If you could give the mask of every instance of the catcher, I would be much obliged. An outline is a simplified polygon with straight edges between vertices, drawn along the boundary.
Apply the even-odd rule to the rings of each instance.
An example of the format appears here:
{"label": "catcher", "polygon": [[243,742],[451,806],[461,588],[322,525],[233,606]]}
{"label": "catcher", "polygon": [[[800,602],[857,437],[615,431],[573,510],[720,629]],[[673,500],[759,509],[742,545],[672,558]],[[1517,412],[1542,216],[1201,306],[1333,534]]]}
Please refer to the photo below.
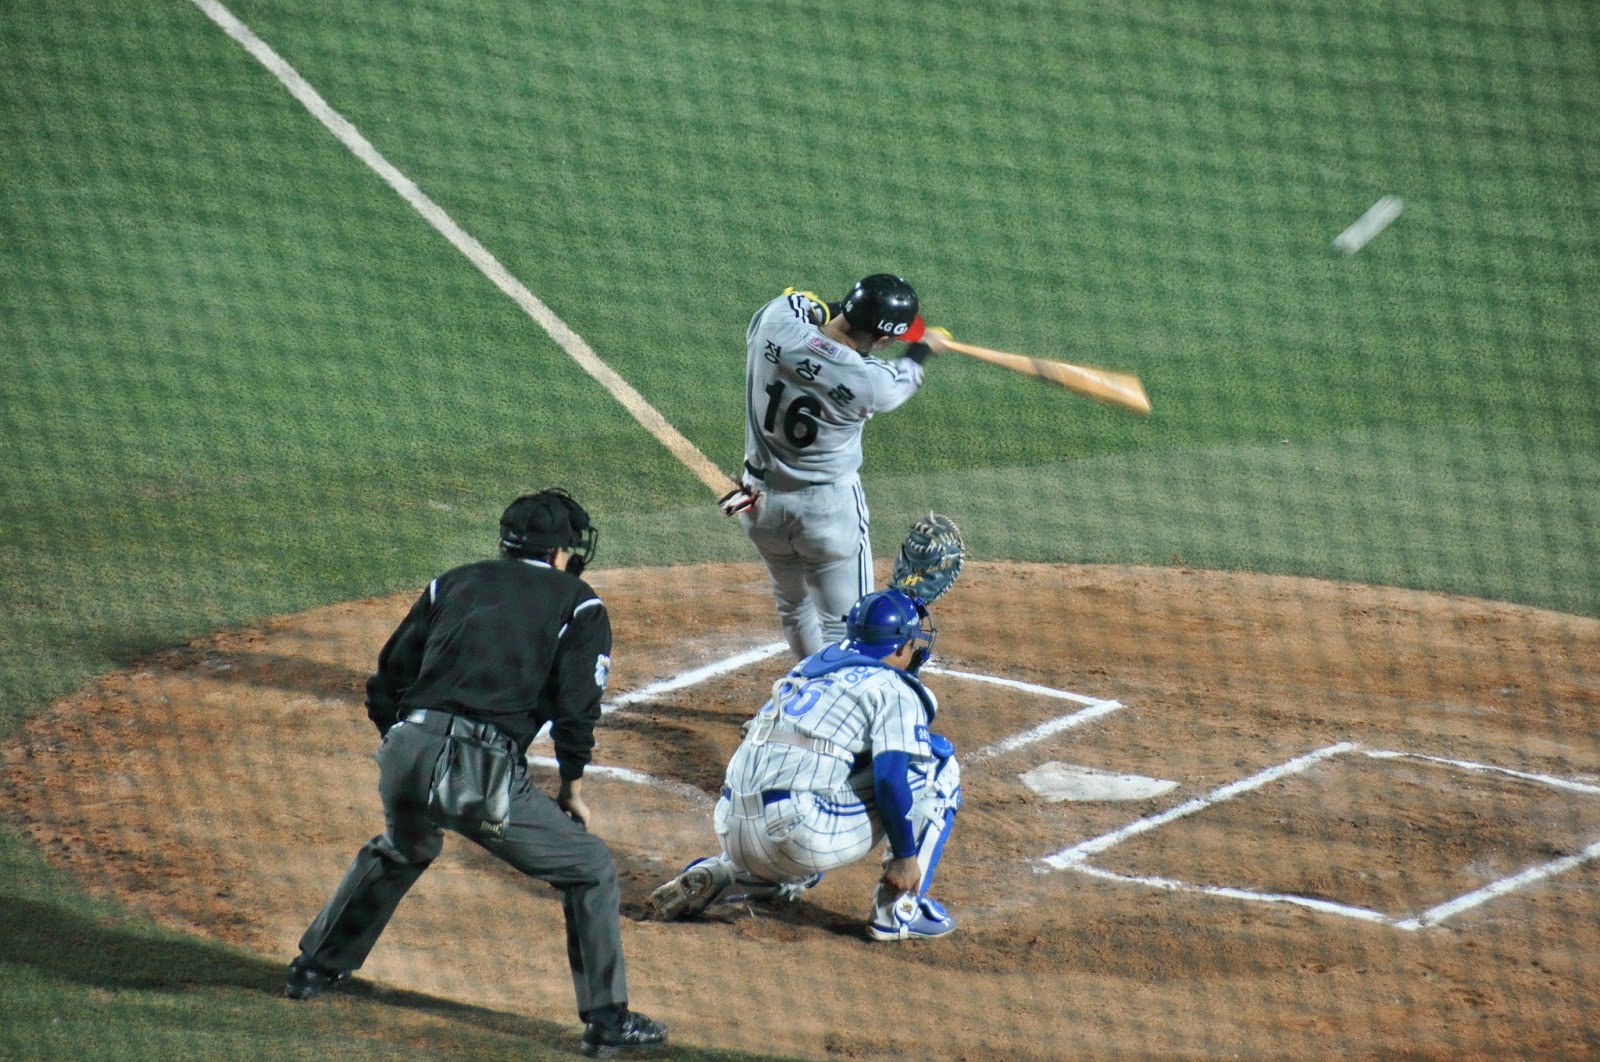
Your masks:
{"label": "catcher", "polygon": [[[740,485],[719,501],[724,514],[735,515],[766,564],[780,622],[797,660],[843,638],[843,614],[874,585],[869,531],[870,516],[859,474],[864,426],[872,416],[900,407],[922,387],[925,361],[944,350],[947,333],[925,328],[915,291],[903,278],[884,272],[861,278],[839,302],[829,303],[808,292],[789,289],[757,310],[747,332],[745,464]],[[903,356],[889,361],[880,356],[898,340],[906,343]]]}
{"label": "catcher", "polygon": [[935,698],[915,676],[930,655],[936,633],[923,603],[901,591],[887,589],[862,596],[846,617],[846,639],[804,660],[774,686],[772,696],[745,727],[745,736],[729,763],[713,819],[722,854],[692,861],[681,874],[654,890],[651,899],[661,920],[676,920],[701,913],[711,905],[756,900],[796,900],[827,871],[853,863],[887,840],[882,873],[872,896],[866,932],[875,941],[944,937],[956,923],[927,892],[962,799],[959,768],[950,741],[930,731],[937,709]]}

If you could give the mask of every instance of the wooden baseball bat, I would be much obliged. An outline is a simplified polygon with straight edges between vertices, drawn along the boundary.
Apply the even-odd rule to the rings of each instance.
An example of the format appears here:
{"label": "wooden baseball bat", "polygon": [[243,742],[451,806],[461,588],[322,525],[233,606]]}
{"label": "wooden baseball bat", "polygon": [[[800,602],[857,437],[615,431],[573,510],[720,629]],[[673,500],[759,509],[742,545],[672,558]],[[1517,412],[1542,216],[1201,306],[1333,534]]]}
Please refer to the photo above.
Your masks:
{"label": "wooden baseball bat", "polygon": [[1151,405],[1140,380],[1134,375],[1011,353],[946,339],[944,345],[951,350],[1026,375],[1040,378],[1077,393],[1144,414],[1150,413]]}

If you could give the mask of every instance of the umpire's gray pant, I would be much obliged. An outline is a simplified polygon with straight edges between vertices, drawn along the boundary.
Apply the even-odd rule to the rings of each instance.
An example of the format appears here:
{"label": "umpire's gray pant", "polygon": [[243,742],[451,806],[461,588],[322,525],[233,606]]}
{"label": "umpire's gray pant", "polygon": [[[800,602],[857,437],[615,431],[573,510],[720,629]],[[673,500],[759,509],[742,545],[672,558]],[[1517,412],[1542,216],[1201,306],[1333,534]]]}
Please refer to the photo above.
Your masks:
{"label": "umpire's gray pant", "polygon": [[[430,711],[424,723],[399,722],[387,732],[378,755],[386,831],[362,847],[331,900],[303,935],[299,945],[302,956],[324,970],[341,971],[360,969],[404,895],[442,850],[445,824],[527,875],[549,883],[560,891],[566,928],[567,949],[581,1021],[598,1009],[628,1002],[619,923],[620,888],[608,845],[563,812],[554,800],[531,787],[521,755],[513,755],[509,818],[500,833],[470,832],[454,822],[442,823],[428,809],[436,768],[447,749],[452,716]],[[457,719],[457,729],[483,727]]]}

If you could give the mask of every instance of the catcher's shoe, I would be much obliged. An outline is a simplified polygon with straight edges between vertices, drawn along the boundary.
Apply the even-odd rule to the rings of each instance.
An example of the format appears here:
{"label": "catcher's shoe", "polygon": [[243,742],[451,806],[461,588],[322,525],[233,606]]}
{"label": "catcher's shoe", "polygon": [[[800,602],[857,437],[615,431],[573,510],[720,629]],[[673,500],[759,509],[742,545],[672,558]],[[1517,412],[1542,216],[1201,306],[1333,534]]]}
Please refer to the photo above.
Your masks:
{"label": "catcher's shoe", "polygon": [[[773,890],[772,898],[785,903],[797,903],[802,899],[805,892],[819,884],[824,875],[820,873],[816,873],[800,880],[788,882],[775,886],[764,886]],[[759,898],[759,896],[753,895],[749,898]]]}
{"label": "catcher's shoe", "polygon": [[806,891],[820,882],[824,875],[817,873],[796,881],[777,884],[751,876],[737,874],[734,866],[724,855],[694,861],[677,877],[657,888],[651,896],[660,920],[669,921],[695,916],[712,906],[757,901],[798,902]]}
{"label": "catcher's shoe", "polygon": [[609,1024],[590,1022],[586,1024],[580,1048],[583,1055],[588,1057],[613,1058],[662,1046],[667,1040],[667,1025],[636,1012],[624,1010],[617,1022]]}
{"label": "catcher's shoe", "polygon": [[290,965],[284,993],[289,999],[308,1000],[327,990],[338,988],[348,983],[351,977],[351,972],[326,970],[315,966],[302,957],[294,960]]}
{"label": "catcher's shoe", "polygon": [[919,898],[907,892],[886,908],[877,907],[867,927],[868,935],[876,941],[897,941],[909,939],[930,939],[947,935],[955,930],[956,924],[940,903],[927,896]]}
{"label": "catcher's shoe", "polygon": [[695,860],[690,863],[680,875],[660,886],[652,892],[651,898],[659,918],[665,922],[698,915],[716,901],[735,881],[733,864],[723,856]]}

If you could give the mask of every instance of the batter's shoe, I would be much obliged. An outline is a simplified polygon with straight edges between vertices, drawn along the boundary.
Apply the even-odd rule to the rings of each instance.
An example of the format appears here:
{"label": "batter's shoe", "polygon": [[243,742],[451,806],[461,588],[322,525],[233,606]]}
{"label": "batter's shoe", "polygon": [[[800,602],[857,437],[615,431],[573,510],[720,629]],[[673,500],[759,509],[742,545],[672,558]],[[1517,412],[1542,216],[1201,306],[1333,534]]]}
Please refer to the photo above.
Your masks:
{"label": "batter's shoe", "polygon": [[580,1048],[583,1055],[588,1057],[613,1058],[649,1050],[665,1044],[667,1040],[667,1025],[636,1012],[624,1010],[617,1022],[610,1024],[591,1022],[586,1024]]}
{"label": "batter's shoe", "polygon": [[924,896],[919,899],[908,892],[902,895],[886,908],[877,907],[867,927],[868,936],[877,941],[897,941],[911,939],[930,939],[947,935],[955,930],[956,924],[941,905],[930,897]]}
{"label": "batter's shoe", "polygon": [[655,889],[650,897],[661,921],[670,921],[694,916],[702,912],[719,898],[735,881],[733,864],[723,856],[695,860],[690,863],[680,875]]}
{"label": "batter's shoe", "polygon": [[319,968],[303,958],[298,958],[290,964],[284,995],[290,999],[308,1000],[328,990],[339,988],[350,981],[351,975],[350,971],[332,971]]}

